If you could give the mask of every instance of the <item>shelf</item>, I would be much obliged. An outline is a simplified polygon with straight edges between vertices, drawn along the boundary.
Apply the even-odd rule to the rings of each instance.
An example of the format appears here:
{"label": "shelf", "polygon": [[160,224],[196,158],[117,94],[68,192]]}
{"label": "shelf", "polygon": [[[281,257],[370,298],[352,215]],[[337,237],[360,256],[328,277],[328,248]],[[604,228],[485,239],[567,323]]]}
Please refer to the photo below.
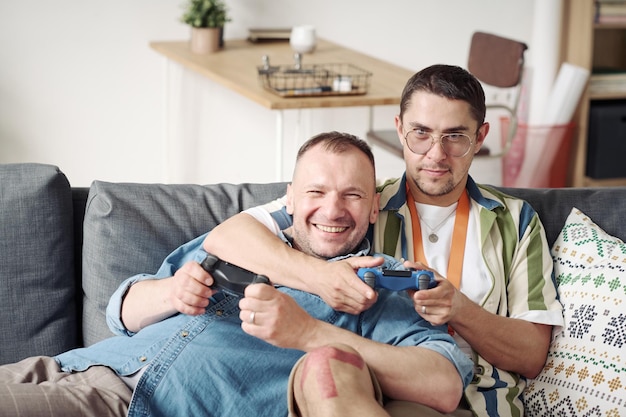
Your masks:
{"label": "shelf", "polygon": [[[590,0],[563,0],[563,13],[561,39],[561,60],[591,70],[600,68],[626,72],[626,21],[616,19],[612,21],[599,23],[594,21],[596,13],[595,3]],[[600,100],[626,100],[626,87],[623,87],[620,77],[616,80],[598,81],[606,74],[593,74],[591,81],[597,75],[596,81],[601,86],[597,88],[591,88],[592,81],[578,104],[577,110],[573,119],[576,129],[573,140],[573,148],[570,161],[568,185],[576,187],[609,186],[626,186],[626,178],[596,179],[587,176],[586,171],[588,152],[588,140],[589,114],[592,102]]]}
{"label": "shelf", "polygon": [[620,72],[610,73],[612,72],[602,73],[604,72],[592,73],[589,84],[589,97],[591,100],[614,99],[626,99],[626,72],[622,72],[620,68]]}
{"label": "shelf", "polygon": [[610,92],[591,92],[590,90],[589,99],[592,100],[614,100],[625,99],[626,101],[626,91]]}
{"label": "shelf", "polygon": [[600,179],[596,179],[589,177],[585,177],[583,186],[592,187],[601,187],[622,186],[626,186],[626,178],[620,178]]}
{"label": "shelf", "polygon": [[594,29],[619,29],[626,28],[626,1],[615,1],[613,0],[608,2],[596,1],[594,6]]}
{"label": "shelf", "polygon": [[597,30],[621,29],[626,29],[626,22],[614,22],[610,23],[594,23],[594,24],[593,28]]}

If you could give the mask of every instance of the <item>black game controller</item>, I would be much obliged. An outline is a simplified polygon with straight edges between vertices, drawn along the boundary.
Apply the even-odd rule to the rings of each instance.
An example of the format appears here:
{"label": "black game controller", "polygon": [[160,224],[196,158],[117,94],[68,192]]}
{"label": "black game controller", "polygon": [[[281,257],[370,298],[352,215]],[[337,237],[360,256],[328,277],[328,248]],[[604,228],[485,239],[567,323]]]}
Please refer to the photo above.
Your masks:
{"label": "black game controller", "polygon": [[222,260],[212,254],[208,254],[207,256],[200,264],[203,268],[213,276],[214,283],[210,288],[218,288],[223,291],[237,296],[243,295],[245,289],[249,284],[256,283],[261,283],[270,284],[268,277],[254,273],[235,265]]}
{"label": "black game controller", "polygon": [[395,291],[410,290],[408,289],[419,290],[424,290],[436,287],[436,283],[433,272],[422,270],[392,270],[379,268],[362,268],[358,269],[357,274],[363,281],[373,288],[383,288]]}

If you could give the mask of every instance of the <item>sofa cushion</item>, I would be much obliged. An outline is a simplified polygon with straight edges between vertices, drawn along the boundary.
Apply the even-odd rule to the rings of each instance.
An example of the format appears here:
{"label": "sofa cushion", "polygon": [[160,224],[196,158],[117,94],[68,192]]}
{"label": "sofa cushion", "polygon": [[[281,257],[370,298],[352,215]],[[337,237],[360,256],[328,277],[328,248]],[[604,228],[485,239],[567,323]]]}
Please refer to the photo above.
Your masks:
{"label": "sofa cushion", "polygon": [[76,332],[77,320],[75,310],[74,244],[72,198],[71,189],[66,176],[55,166],[39,164],[0,164],[0,333],[2,337],[2,348],[0,352],[0,363],[14,362],[29,356],[40,355],[53,355],[77,346]]}
{"label": "sofa cushion", "polygon": [[104,312],[110,296],[123,280],[139,273],[155,273],[166,256],[180,245],[210,230],[219,223],[246,208],[267,202],[284,194],[287,188],[285,183],[259,184],[176,185],[113,183],[95,181],[90,188],[84,223],[83,264],[83,336],[85,345],[89,345],[112,335],[107,327]]}
{"label": "sofa cushion", "polygon": [[556,336],[550,347],[547,361],[542,373],[527,386],[524,397],[528,416],[569,415],[617,416],[626,413],[625,393],[626,389],[626,288],[626,245],[619,239],[608,234],[581,211],[574,207],[552,249],[559,295],[564,307],[565,326],[562,332]]}

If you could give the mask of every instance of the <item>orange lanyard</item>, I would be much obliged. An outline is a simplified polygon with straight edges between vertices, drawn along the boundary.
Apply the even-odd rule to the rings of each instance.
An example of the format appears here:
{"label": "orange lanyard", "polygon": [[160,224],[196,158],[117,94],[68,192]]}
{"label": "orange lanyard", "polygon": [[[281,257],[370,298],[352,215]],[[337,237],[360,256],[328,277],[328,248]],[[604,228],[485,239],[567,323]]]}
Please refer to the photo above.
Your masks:
{"label": "orange lanyard", "polygon": [[[451,247],[448,265],[447,279],[459,290],[461,280],[463,263],[469,218],[470,203],[467,191],[464,191],[459,199],[456,214]],[[420,222],[414,199],[407,185],[407,203],[411,215],[413,236],[414,254],[414,260],[422,263],[428,266],[423,247]]]}

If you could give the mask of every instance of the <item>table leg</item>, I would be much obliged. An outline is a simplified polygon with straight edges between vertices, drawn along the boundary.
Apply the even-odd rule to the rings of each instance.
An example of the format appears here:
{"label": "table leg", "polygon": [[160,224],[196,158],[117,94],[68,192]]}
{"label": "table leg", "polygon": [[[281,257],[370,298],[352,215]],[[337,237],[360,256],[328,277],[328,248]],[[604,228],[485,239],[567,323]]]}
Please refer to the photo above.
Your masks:
{"label": "table leg", "polygon": [[284,126],[283,122],[284,116],[283,110],[276,110],[276,168],[276,181],[284,181],[283,176],[283,169],[284,159],[283,155],[284,135]]}
{"label": "table leg", "polygon": [[170,84],[169,79],[170,63],[169,59],[164,57],[162,67],[162,87],[162,123],[161,121],[162,129],[162,142],[161,146],[162,152],[161,159],[162,157],[162,180],[164,183],[168,183],[170,179],[169,152],[170,140],[170,117],[169,104]]}

